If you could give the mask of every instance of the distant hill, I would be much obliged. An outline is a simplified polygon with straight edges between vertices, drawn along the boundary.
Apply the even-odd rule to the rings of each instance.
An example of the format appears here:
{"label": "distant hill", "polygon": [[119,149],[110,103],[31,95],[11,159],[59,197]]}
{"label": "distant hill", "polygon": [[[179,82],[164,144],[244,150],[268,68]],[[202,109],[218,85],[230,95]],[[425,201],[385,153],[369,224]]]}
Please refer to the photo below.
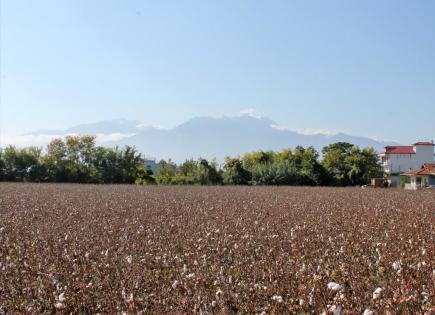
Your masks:
{"label": "distant hill", "polygon": [[171,158],[177,162],[190,158],[204,157],[208,159],[217,158],[220,162],[227,156],[240,155],[251,150],[280,150],[288,147],[293,148],[298,145],[306,146],[313,146],[320,151],[322,147],[334,142],[343,141],[349,142],[362,147],[373,147],[379,151],[386,145],[394,143],[377,141],[368,137],[352,136],[341,133],[333,135],[320,134],[308,135],[286,129],[276,127],[277,123],[267,118],[262,118],[245,115],[233,117],[196,117],[172,129],[164,130],[152,127],[145,127],[138,121],[120,119],[80,125],[64,130],[43,130],[31,133],[30,135],[98,134],[100,139],[104,139],[104,146],[115,146],[132,145],[148,156],[167,159]]}
{"label": "distant hill", "polygon": [[94,123],[86,124],[82,124],[69,128],[65,130],[40,130],[25,134],[26,135],[51,135],[74,134],[111,134],[115,133],[126,134],[136,133],[141,124],[140,121],[121,119],[116,119],[114,120],[107,120]]}

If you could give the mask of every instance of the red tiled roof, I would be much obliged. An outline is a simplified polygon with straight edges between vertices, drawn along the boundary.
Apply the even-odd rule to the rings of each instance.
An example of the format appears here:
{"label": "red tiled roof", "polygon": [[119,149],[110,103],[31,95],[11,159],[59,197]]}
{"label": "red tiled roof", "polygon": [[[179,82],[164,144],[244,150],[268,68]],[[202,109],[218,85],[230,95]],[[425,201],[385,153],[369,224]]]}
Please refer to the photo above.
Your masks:
{"label": "red tiled roof", "polygon": [[422,145],[435,146],[435,144],[432,142],[417,142],[413,144],[416,145]]}
{"label": "red tiled roof", "polygon": [[415,154],[415,152],[413,148],[413,146],[387,146],[386,145],[384,154]]}
{"label": "red tiled roof", "polygon": [[435,175],[435,163],[425,163],[420,169],[412,170],[404,174],[409,176],[422,175]]}

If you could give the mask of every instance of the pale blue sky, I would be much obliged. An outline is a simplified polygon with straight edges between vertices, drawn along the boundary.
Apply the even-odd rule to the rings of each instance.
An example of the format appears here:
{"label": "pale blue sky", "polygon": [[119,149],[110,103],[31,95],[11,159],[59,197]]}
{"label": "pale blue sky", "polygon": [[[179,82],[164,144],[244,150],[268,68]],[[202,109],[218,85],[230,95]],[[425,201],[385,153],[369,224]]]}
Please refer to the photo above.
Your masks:
{"label": "pale blue sky", "polygon": [[343,130],[350,133],[397,140],[404,143],[435,138],[435,1],[344,1],[202,1],[178,1],[40,0],[36,1],[1,0],[1,133],[9,135],[40,129],[63,129],[76,124],[116,118],[136,119],[148,124],[172,127],[194,116],[207,115],[232,115],[245,108],[254,108],[280,124],[292,128]]}

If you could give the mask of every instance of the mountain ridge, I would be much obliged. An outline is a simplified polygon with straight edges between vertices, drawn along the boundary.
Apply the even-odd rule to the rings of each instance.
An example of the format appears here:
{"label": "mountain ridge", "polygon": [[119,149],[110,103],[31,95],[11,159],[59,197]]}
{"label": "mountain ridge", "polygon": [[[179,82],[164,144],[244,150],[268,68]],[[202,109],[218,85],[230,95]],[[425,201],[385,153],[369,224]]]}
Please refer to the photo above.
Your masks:
{"label": "mountain ridge", "polygon": [[108,138],[103,145],[112,146],[134,145],[139,151],[156,158],[171,159],[177,162],[183,161],[187,158],[196,158],[201,157],[209,159],[215,158],[220,162],[227,156],[237,156],[253,150],[281,150],[285,148],[293,148],[298,145],[306,147],[313,146],[320,152],[322,147],[335,142],[344,141],[352,143],[361,147],[373,147],[379,151],[386,145],[396,144],[394,142],[380,141],[366,137],[349,135],[344,133],[328,134],[321,133],[305,134],[286,128],[277,128],[277,124],[271,119],[264,117],[254,117],[250,115],[238,115],[240,116],[202,117],[195,117],[173,128],[163,129],[150,126],[146,126],[137,120],[117,119],[107,120],[89,124],[82,124],[63,130],[41,130],[25,135],[35,135],[50,134],[60,136],[70,134],[96,134],[98,139],[98,135],[107,135],[114,134],[120,137]]}

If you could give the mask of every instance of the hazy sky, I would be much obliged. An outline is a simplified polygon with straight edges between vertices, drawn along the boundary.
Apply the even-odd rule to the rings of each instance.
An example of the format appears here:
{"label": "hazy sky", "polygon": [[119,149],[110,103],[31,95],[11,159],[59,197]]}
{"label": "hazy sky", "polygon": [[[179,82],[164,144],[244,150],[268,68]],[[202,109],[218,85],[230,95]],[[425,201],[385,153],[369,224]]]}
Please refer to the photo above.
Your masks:
{"label": "hazy sky", "polygon": [[343,130],[353,134],[366,135],[405,142],[435,138],[435,1],[378,1],[288,1],[203,1],[114,1],[104,0],[44,1],[1,0],[1,133],[9,135],[40,129],[63,129],[77,124],[117,118],[137,119],[147,124],[172,127],[194,116],[207,115],[232,115],[245,108],[253,108],[281,124],[293,128]]}

